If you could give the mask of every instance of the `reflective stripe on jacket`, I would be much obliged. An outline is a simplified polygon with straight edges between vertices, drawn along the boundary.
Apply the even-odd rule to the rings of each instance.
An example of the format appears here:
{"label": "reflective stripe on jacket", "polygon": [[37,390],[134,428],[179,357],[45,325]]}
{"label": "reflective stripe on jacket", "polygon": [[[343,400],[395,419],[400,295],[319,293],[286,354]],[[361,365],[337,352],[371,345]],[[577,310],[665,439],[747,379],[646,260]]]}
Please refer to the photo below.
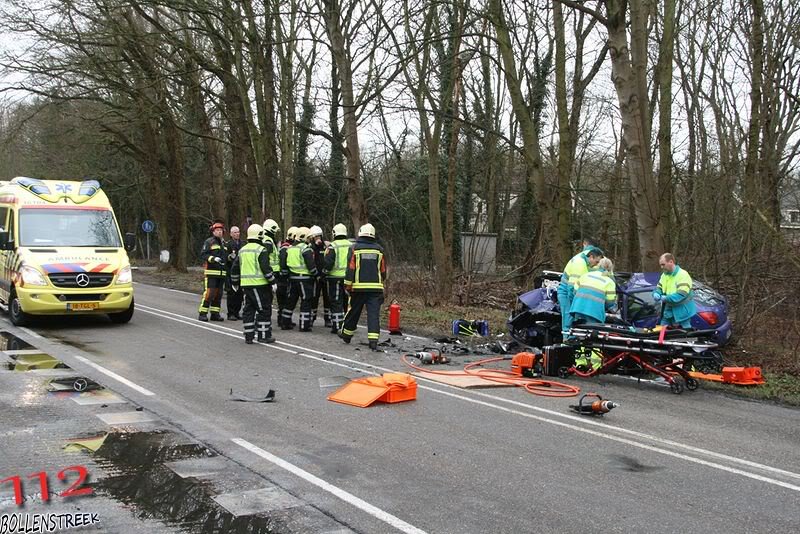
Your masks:
{"label": "reflective stripe on jacket", "polygon": [[592,318],[601,324],[606,321],[606,311],[616,311],[616,286],[612,275],[605,271],[591,271],[580,277],[575,284],[575,293],[570,312],[583,314]]}
{"label": "reflective stripe on jacket", "polygon": [[263,240],[264,244],[269,254],[269,261],[272,271],[278,273],[280,270],[278,251],[278,248],[271,237],[264,235]]}
{"label": "reflective stripe on jacket", "polygon": [[383,283],[386,273],[386,268],[383,248],[370,238],[358,238],[349,255],[347,272],[344,285],[354,291],[383,291],[384,287]]}

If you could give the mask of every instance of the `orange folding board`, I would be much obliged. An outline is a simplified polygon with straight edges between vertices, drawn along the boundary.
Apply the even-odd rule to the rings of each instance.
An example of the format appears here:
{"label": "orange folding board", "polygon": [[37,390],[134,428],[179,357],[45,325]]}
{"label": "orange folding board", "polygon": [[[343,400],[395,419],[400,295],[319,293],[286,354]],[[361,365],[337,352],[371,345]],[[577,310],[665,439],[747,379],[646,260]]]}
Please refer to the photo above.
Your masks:
{"label": "orange folding board", "polygon": [[389,391],[388,386],[381,386],[363,382],[351,381],[335,392],[328,396],[328,400],[345,404],[361,407],[367,407]]}

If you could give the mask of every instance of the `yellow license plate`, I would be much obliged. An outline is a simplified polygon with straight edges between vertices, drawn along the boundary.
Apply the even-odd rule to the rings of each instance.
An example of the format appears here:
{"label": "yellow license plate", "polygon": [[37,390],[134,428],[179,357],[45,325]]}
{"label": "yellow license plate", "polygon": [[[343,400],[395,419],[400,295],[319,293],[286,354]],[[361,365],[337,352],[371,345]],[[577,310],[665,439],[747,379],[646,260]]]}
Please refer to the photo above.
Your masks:
{"label": "yellow license plate", "polygon": [[99,302],[79,302],[77,303],[67,303],[67,310],[70,311],[93,310],[99,307]]}

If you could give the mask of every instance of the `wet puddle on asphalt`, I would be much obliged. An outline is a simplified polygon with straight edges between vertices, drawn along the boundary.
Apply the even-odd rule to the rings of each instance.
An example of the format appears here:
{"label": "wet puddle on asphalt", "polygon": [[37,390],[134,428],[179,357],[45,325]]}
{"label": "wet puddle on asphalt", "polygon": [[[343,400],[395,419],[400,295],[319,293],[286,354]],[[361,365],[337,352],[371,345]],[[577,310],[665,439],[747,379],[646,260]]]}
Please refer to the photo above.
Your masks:
{"label": "wet puddle on asphalt", "polygon": [[183,478],[165,464],[178,460],[215,457],[216,453],[199,444],[178,443],[173,433],[160,432],[112,433],[92,457],[106,473],[105,477],[92,484],[96,490],[130,506],[139,517],[157,519],[173,525],[192,533],[206,533],[227,532],[239,534],[276,532],[274,523],[266,517],[252,516],[236,516],[214,502],[209,483],[192,477]]}

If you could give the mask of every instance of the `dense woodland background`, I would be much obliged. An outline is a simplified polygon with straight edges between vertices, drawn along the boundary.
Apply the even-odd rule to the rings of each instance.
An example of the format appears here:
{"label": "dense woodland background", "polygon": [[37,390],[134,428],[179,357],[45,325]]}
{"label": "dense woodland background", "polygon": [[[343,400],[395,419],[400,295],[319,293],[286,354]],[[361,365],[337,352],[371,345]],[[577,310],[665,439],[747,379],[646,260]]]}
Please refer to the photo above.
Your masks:
{"label": "dense woodland background", "polygon": [[800,343],[797,319],[798,243],[781,229],[781,208],[799,208],[800,116],[800,4],[790,0],[439,0],[0,0],[4,79],[0,117],[0,179],[21,175],[45,178],[99,178],[112,198],[124,231],[136,231],[144,218],[158,223],[155,246],[171,250],[171,265],[180,271],[192,264],[213,217],[242,225],[249,214],[258,222],[269,216],[289,226],[374,223],[394,265],[409,265],[428,277],[429,302],[448,302],[465,279],[458,262],[460,232],[497,232],[500,272],[523,288],[538,267],[562,268],[581,236],[596,237],[621,270],[656,269],[658,254],[671,249],[694,276],[709,281],[733,299],[739,329],[766,315],[792,323],[768,322]]}

